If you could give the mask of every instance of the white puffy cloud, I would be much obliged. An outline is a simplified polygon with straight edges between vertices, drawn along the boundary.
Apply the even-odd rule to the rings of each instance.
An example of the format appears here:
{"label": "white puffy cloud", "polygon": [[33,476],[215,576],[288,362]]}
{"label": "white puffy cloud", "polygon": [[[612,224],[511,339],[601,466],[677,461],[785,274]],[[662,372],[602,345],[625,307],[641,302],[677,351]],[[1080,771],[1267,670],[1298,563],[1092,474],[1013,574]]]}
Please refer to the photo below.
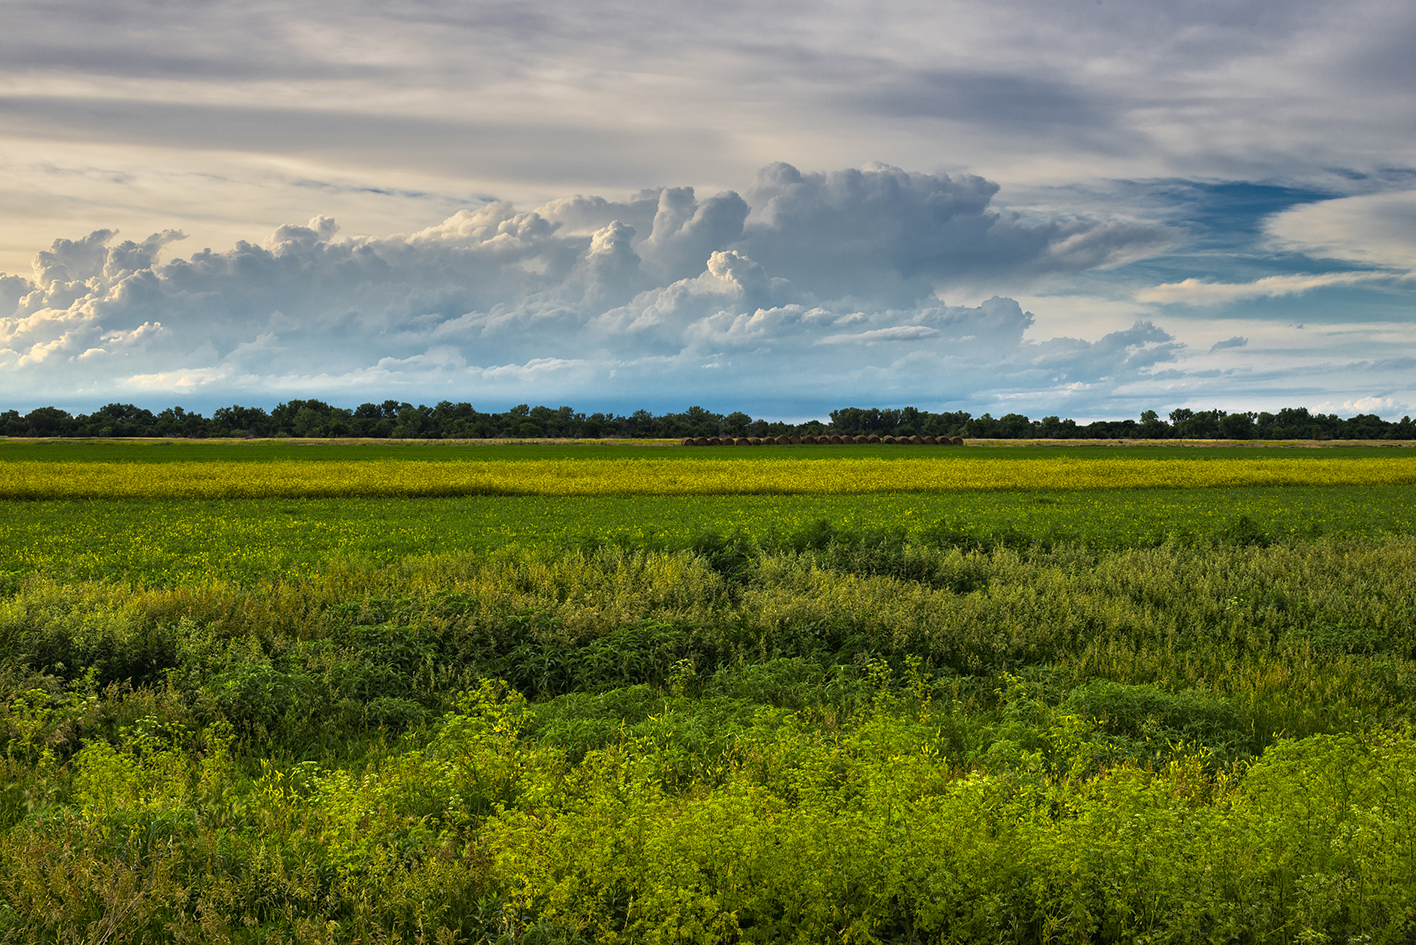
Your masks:
{"label": "white puffy cloud", "polygon": [[343,236],[329,217],[280,226],[265,240],[161,260],[182,234],[169,230],[135,243],[102,229],[80,240],[58,240],[36,257],[33,276],[0,280],[8,310],[0,311],[0,393],[10,400],[153,396],[165,391],[192,406],[294,395],[378,401],[390,393],[432,399],[542,398],[657,405],[692,400],[826,409],[842,400],[960,402],[992,390],[1113,389],[1181,356],[1182,344],[1150,323],[1087,340],[1027,341],[1036,319],[1011,299],[995,297],[974,306],[945,305],[939,291],[992,278],[1026,282],[1044,272],[1087,270],[1153,251],[1168,238],[1162,230],[1097,220],[1029,218],[991,208],[996,186],[980,178],[914,174],[888,167],[810,175],[782,163],[765,169],[744,196],[730,190],[701,199],[691,187],[649,189],[620,200],[575,195],[525,210],[498,200],[457,212],[434,226],[391,237]]}

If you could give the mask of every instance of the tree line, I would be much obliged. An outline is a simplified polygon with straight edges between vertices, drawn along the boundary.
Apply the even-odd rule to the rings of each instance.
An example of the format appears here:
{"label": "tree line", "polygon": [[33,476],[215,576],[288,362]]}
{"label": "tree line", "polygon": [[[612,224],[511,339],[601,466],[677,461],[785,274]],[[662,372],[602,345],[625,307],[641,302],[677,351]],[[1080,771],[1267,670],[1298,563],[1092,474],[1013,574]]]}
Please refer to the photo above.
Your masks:
{"label": "tree line", "polygon": [[1051,415],[1036,421],[1022,414],[974,416],[964,411],[935,413],[915,408],[842,408],[831,412],[829,423],[813,420],[798,424],[756,419],[741,411],[720,415],[697,405],[679,413],[656,415],[642,409],[629,414],[575,412],[571,407],[517,406],[501,413],[477,411],[471,404],[443,401],[431,407],[390,400],[345,409],[316,400],[289,400],[270,410],[236,405],[216,409],[209,418],[176,406],[155,412],[129,404],[109,404],[89,414],[72,415],[56,407],[41,407],[22,415],[14,409],[0,413],[0,435],[24,437],[360,437],[398,439],[419,438],[623,438],[809,435],[955,435],[969,438],[1148,439],[1416,439],[1416,425],[1409,416],[1390,422],[1370,413],[1345,419],[1335,414],[1312,413],[1306,408],[1283,408],[1276,413],[1175,409],[1164,419],[1151,409],[1134,419],[1097,421],[1085,424]]}

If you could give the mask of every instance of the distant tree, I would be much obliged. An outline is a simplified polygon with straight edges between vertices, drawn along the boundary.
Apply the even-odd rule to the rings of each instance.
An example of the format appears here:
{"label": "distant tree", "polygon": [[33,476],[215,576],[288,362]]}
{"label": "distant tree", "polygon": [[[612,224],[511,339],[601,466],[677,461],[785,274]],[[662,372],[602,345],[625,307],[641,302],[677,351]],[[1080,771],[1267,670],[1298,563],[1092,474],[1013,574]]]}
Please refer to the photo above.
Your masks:
{"label": "distant tree", "polygon": [[166,437],[201,438],[207,435],[208,423],[201,414],[187,412],[180,405],[162,410],[154,419],[150,427],[154,435]]}
{"label": "distant tree", "polygon": [[215,410],[209,427],[211,436],[267,436],[272,432],[270,418],[264,409],[257,407],[252,408],[235,405]]}
{"label": "distant tree", "polygon": [[470,437],[727,436],[840,433],[845,435],[880,434],[966,435],[971,437],[1152,438],[1179,436],[1200,438],[1367,439],[1416,439],[1416,427],[1409,416],[1392,424],[1371,413],[1344,419],[1334,414],[1312,414],[1305,408],[1284,408],[1276,414],[1174,409],[1167,425],[1153,409],[1142,413],[1139,420],[1098,420],[1084,426],[1054,414],[1035,422],[1023,414],[973,417],[964,411],[935,413],[910,406],[899,408],[841,408],[831,412],[830,426],[815,420],[797,424],[754,418],[741,410],[722,416],[699,406],[658,416],[644,409],[625,417],[610,413],[582,414],[569,406],[519,405],[503,413],[480,414],[470,403],[442,401],[433,407],[389,400],[380,404],[364,403],[352,410],[316,400],[290,400],[271,411],[237,405],[216,409],[210,421],[177,405],[156,414],[131,404],[108,404],[89,415],[72,416],[56,407],[39,408],[22,417],[15,409],[0,413],[0,434],[12,436],[352,436],[411,438]]}
{"label": "distant tree", "polygon": [[966,425],[966,435],[975,438],[989,438],[999,436],[997,423],[990,413],[987,412],[981,416],[970,419]]}
{"label": "distant tree", "polygon": [[722,432],[733,437],[747,436],[747,429],[753,418],[739,410],[724,416],[722,427]]}
{"label": "distant tree", "polygon": [[[1175,424],[1177,435],[1184,438],[1207,439],[1216,439],[1222,436],[1220,422],[1223,415],[1222,411],[1213,410],[1200,412],[1186,411],[1188,415]],[[1173,412],[1172,419],[1176,416]]]}
{"label": "distant tree", "polygon": [[22,419],[22,426],[26,427],[21,435],[36,437],[48,437],[73,435],[75,425],[73,420],[67,412],[57,407],[49,406],[34,409]]}
{"label": "distant tree", "polygon": [[1255,414],[1251,412],[1224,414],[1220,412],[1219,428],[1222,436],[1226,438],[1245,440],[1254,438],[1255,430]]}
{"label": "distant tree", "polygon": [[1160,419],[1156,411],[1152,410],[1145,410],[1140,417],[1140,436],[1149,439],[1159,439],[1168,436],[1172,431],[1165,422]]}
{"label": "distant tree", "polygon": [[1394,425],[1384,422],[1379,416],[1372,414],[1361,414],[1348,419],[1343,425],[1342,438],[1355,439],[1381,439],[1390,437],[1390,428]]}
{"label": "distant tree", "polygon": [[999,432],[993,435],[1009,438],[1031,438],[1036,435],[1032,422],[1026,416],[1016,413],[1010,413],[998,419],[996,428]]}
{"label": "distant tree", "polygon": [[401,439],[409,439],[423,437],[430,426],[429,409],[422,405],[416,407],[407,403],[401,403],[398,408],[394,424],[389,434],[390,438]]}
{"label": "distant tree", "polygon": [[1306,408],[1282,408],[1270,423],[1268,437],[1278,439],[1307,439],[1316,438],[1317,430],[1312,416]]}

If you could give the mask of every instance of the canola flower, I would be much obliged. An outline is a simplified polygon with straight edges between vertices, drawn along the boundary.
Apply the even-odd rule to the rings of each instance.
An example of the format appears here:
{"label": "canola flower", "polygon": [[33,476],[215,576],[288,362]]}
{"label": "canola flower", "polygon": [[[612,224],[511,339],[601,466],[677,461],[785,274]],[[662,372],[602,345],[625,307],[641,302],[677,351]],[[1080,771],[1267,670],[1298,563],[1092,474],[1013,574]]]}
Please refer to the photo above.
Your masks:
{"label": "canola flower", "polygon": [[1063,457],[1027,462],[934,457],[915,459],[844,458],[827,462],[791,459],[723,459],[686,463],[655,459],[431,462],[393,460],[333,462],[281,461],[266,463],[216,462],[128,463],[0,462],[0,499],[172,499],[505,496],[611,496],[850,494],[1028,490],[1068,490],[1285,486],[1416,485],[1416,457],[1366,458],[1241,458],[1204,461]]}

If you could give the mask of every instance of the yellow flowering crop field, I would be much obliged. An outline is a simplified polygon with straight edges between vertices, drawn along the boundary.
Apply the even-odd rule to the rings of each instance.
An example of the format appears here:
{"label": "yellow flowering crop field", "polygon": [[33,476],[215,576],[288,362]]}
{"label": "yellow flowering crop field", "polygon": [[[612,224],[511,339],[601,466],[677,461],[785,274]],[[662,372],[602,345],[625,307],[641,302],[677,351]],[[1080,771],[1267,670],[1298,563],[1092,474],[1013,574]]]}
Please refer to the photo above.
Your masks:
{"label": "yellow flowering crop field", "polygon": [[768,458],[704,460],[690,464],[671,460],[634,459],[432,462],[400,460],[134,463],[17,461],[0,463],[0,499],[173,499],[506,496],[614,496],[850,494],[975,491],[1379,485],[1416,485],[1416,457],[1338,458],[1240,458],[1199,461],[1117,457],[1115,453],[1094,459],[1060,456],[1027,461],[934,457],[902,459],[848,458],[826,461]]}

